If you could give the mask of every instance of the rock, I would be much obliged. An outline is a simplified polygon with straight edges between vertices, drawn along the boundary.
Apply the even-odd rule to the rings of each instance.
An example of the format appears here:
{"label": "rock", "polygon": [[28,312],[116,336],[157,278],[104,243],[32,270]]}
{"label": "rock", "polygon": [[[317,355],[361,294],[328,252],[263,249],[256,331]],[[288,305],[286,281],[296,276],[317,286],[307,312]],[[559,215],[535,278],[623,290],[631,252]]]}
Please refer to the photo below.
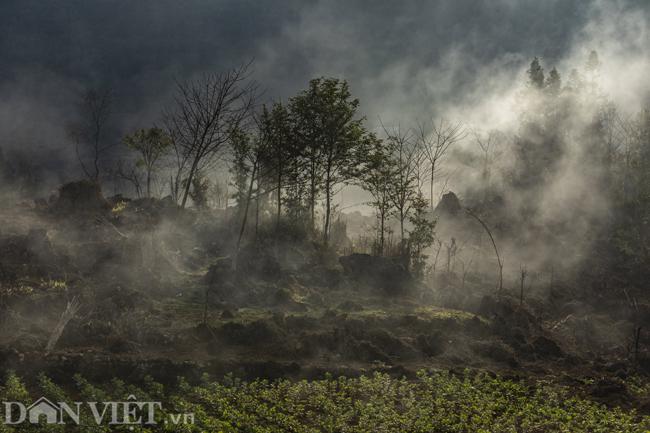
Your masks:
{"label": "rock", "polygon": [[462,208],[460,201],[456,195],[456,194],[451,191],[443,195],[435,210],[435,214],[441,217],[455,217],[461,212]]}

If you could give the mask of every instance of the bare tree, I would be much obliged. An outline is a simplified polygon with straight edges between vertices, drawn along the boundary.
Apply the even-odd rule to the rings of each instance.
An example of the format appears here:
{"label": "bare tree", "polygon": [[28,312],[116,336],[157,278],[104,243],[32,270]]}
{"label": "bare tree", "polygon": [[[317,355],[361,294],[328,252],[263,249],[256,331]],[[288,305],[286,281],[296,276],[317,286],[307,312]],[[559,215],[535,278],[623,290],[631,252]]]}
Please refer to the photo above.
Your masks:
{"label": "bare tree", "polygon": [[68,134],[75,144],[75,152],[84,174],[91,180],[95,182],[99,180],[101,168],[101,160],[103,156],[116,143],[106,143],[105,136],[108,122],[110,118],[113,98],[111,89],[98,90],[94,89],[88,89],[82,95],[78,107],[80,119],[68,126]]}
{"label": "bare tree", "polygon": [[398,174],[393,163],[390,147],[383,141],[375,138],[366,158],[366,162],[359,176],[359,185],[371,194],[372,200],[368,203],[375,209],[378,222],[378,244],[376,249],[379,256],[383,256],[385,251],[386,222],[392,215],[393,211],[392,194],[392,185],[395,178]]}
{"label": "bare tree", "polygon": [[204,74],[201,78],[184,82],[177,82],[174,106],[165,113],[165,122],[175,151],[177,163],[177,176],[172,181],[172,189],[176,189],[181,207],[185,207],[194,176],[200,170],[204,169],[215,161],[217,155],[228,143],[233,132],[243,126],[251,114],[257,92],[257,84],[249,79],[249,63],[223,73]]}
{"label": "bare tree", "polygon": [[461,123],[450,123],[442,119],[438,122],[432,120],[430,129],[422,123],[418,129],[418,140],[423,151],[424,158],[428,164],[428,173],[430,177],[430,204],[432,210],[435,207],[434,198],[434,192],[435,178],[438,173],[441,161],[452,146],[466,137],[467,133]]}
{"label": "bare tree", "polygon": [[395,209],[397,217],[400,223],[400,240],[402,244],[401,248],[403,252],[405,237],[405,222],[407,221],[413,207],[414,202],[418,196],[417,168],[419,164],[422,153],[420,151],[417,141],[413,139],[413,134],[411,130],[402,131],[399,126],[390,130],[383,126],[386,137],[387,144],[392,154],[394,172],[394,176],[391,186],[390,195],[392,204]]}

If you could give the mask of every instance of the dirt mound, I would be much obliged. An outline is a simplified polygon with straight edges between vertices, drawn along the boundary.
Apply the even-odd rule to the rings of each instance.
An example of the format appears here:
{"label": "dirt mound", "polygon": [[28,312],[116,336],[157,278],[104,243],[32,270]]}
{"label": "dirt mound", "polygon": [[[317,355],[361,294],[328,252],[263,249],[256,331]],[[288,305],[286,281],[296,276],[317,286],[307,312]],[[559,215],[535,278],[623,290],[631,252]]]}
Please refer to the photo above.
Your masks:
{"label": "dirt mound", "polygon": [[111,209],[111,205],[104,197],[99,184],[88,180],[83,180],[66,183],[59,188],[59,196],[52,205],[52,209],[58,213],[102,213]]}

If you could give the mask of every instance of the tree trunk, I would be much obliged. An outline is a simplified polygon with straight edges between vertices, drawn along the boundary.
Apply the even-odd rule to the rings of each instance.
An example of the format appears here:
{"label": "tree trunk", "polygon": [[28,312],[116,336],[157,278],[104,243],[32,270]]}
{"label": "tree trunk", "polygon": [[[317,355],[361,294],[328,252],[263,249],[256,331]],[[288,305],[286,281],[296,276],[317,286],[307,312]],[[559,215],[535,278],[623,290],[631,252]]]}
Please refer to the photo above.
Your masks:
{"label": "tree trunk", "polygon": [[327,247],[329,240],[329,227],[330,223],[331,203],[331,186],[330,184],[331,180],[330,175],[330,171],[329,166],[326,175],[325,189],[326,199],[326,209],[325,222],[323,230],[324,243]]}
{"label": "tree trunk", "polygon": [[525,275],[524,271],[521,272],[520,289],[520,307],[523,306],[524,288],[525,279]]}
{"label": "tree trunk", "polygon": [[239,233],[234,254],[233,253],[232,266],[232,270],[235,271],[237,270],[237,265],[238,255],[240,248],[247,221],[248,214],[249,208],[253,187],[253,182],[254,182],[257,170],[257,162],[255,162],[251,175],[251,180],[249,186],[244,213],[242,218],[242,222]]}
{"label": "tree trunk", "polygon": [[259,225],[259,212],[260,208],[259,203],[259,182],[257,187],[256,202],[256,208],[255,213],[256,211],[255,220],[255,239],[257,240]]}
{"label": "tree trunk", "polygon": [[99,132],[96,133],[95,141],[94,160],[93,159],[94,167],[94,174],[93,179],[95,183],[98,183],[99,177],[99,152],[100,154],[99,145]]}
{"label": "tree trunk", "polygon": [[151,171],[149,168],[147,171],[146,188],[147,199],[151,197],[150,189],[151,181]]}
{"label": "tree trunk", "polygon": [[200,158],[197,156],[194,160],[189,173],[188,176],[185,188],[184,189],[182,201],[180,206],[181,208],[185,208],[191,185],[192,180],[196,170]]}
{"label": "tree trunk", "polygon": [[310,170],[310,203],[311,225],[312,231],[315,227],[315,211],[316,189],[316,177],[315,162],[312,160]]}
{"label": "tree trunk", "polygon": [[282,176],[281,165],[278,166],[277,189],[277,208],[276,227],[276,231],[279,230],[280,225],[281,213],[281,194],[282,180]]}
{"label": "tree trunk", "polygon": [[383,211],[380,216],[380,242],[379,255],[382,256],[384,255],[384,243],[385,223],[385,216]]}
{"label": "tree trunk", "polygon": [[403,209],[400,209],[400,237],[401,235],[400,242],[400,249],[402,253],[404,249],[404,233],[405,235],[404,225],[405,217]]}
{"label": "tree trunk", "polygon": [[435,207],[434,202],[434,184],[435,166],[435,162],[432,162],[431,172],[430,187],[430,202],[431,210],[433,211]]}

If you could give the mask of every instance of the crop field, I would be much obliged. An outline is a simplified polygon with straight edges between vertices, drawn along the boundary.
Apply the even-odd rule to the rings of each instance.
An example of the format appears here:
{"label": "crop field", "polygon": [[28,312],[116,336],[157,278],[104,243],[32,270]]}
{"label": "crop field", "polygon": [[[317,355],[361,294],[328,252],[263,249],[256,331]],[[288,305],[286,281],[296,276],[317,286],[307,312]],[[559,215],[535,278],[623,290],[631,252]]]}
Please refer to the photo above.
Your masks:
{"label": "crop field", "polygon": [[[311,432],[351,433],[402,432],[499,432],[565,432],[616,433],[647,432],[650,428],[650,417],[638,415],[634,410],[613,409],[574,394],[570,388],[546,381],[526,382],[491,374],[466,371],[458,373],[420,371],[414,379],[396,379],[381,373],[355,378],[331,377],[310,381],[276,381],[256,380],[248,383],[228,376],[217,383],[205,378],[200,384],[190,385],[183,379],[168,389],[148,377],[140,386],[126,385],[123,381],[115,380],[103,386],[95,386],[80,376],[75,376],[75,385],[70,389],[63,390],[44,375],[40,375],[33,387],[26,387],[19,377],[10,374],[0,392],[3,400],[31,402],[39,395],[56,402],[124,400],[127,395],[136,395],[139,401],[161,401],[162,410],[157,411],[152,424],[124,425],[95,425],[90,415],[82,411],[79,425],[49,425],[40,427],[23,424],[17,430],[6,424],[1,432],[25,431],[42,432],[97,432],[120,431],[153,432],[163,431],[186,432],[254,432],[258,433]],[[627,385],[634,392],[647,395],[649,386],[635,379]],[[193,414],[192,419],[185,419],[177,424],[167,421],[170,413]]]}

